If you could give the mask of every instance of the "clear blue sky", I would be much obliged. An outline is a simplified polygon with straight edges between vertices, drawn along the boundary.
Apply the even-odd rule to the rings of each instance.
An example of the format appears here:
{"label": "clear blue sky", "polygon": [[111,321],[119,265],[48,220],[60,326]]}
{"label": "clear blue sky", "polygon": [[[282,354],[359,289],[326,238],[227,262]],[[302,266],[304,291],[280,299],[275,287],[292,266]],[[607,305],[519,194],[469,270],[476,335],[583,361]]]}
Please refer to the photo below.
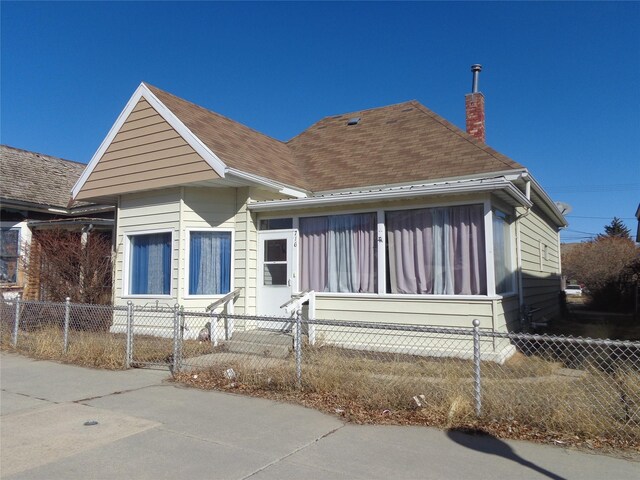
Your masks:
{"label": "clear blue sky", "polygon": [[487,143],[527,167],[553,198],[574,206],[563,240],[572,242],[602,231],[614,215],[620,217],[635,231],[634,214],[640,200],[640,3],[168,3],[1,3],[1,143],[87,163],[139,83],[145,81],[285,141],[324,116],[415,99],[464,129],[464,94],[470,90],[470,64],[483,63],[479,88],[486,96]]}

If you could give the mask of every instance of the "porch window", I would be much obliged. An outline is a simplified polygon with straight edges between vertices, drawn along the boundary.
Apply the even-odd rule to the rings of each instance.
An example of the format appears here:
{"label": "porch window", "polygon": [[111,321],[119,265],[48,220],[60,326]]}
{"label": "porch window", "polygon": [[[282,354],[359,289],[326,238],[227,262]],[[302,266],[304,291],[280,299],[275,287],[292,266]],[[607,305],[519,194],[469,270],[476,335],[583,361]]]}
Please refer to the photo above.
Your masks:
{"label": "porch window", "polygon": [[375,293],[377,289],[377,274],[376,270],[377,258],[377,217],[375,213],[300,218],[299,225],[301,244],[301,289],[322,292],[368,293]]}
{"label": "porch window", "polygon": [[394,211],[386,212],[386,226],[388,245],[387,265],[388,275],[388,288],[391,294],[434,294],[457,295],[477,295],[486,294],[486,276],[484,230],[484,209],[482,205],[467,205],[462,206]]}
{"label": "porch window", "polygon": [[133,295],[170,295],[171,275],[171,232],[162,233],[129,235],[131,257],[130,264],[129,293]]}
{"label": "porch window", "polygon": [[225,294],[230,291],[231,271],[231,232],[215,231],[190,231],[189,236],[189,285],[188,289],[189,295],[218,295]]}
{"label": "porch window", "polygon": [[515,291],[515,284],[512,260],[510,226],[509,216],[503,212],[498,210],[493,210],[493,217],[494,260],[496,293],[500,294]]}
{"label": "porch window", "polygon": [[260,231],[266,230],[270,230],[293,229],[293,218],[277,218],[275,219],[264,219],[260,220],[259,227]]}
{"label": "porch window", "polygon": [[19,229],[3,228],[0,231],[0,282],[5,283],[17,283],[17,274],[19,254]]}

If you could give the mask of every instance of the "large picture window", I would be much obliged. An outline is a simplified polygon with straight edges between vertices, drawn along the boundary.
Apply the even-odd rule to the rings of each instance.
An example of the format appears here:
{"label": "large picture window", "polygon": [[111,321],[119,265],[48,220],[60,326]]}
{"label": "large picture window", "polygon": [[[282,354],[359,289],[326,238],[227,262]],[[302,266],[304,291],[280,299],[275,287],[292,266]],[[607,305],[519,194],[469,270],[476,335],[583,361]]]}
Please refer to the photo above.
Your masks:
{"label": "large picture window", "polygon": [[17,283],[17,274],[19,254],[19,229],[2,228],[0,231],[0,282],[5,283]]}
{"label": "large picture window", "polygon": [[166,232],[150,234],[129,235],[130,249],[129,282],[129,295],[169,295],[171,284],[171,232]]}
{"label": "large picture window", "polygon": [[377,289],[377,217],[375,213],[300,218],[299,225],[301,244],[301,289],[322,292],[368,293],[375,293]]}
{"label": "large picture window", "polygon": [[231,232],[213,231],[191,231],[189,235],[189,285],[188,289],[189,295],[216,295],[225,294],[230,291],[231,271]]}
{"label": "large picture window", "polygon": [[386,212],[388,288],[391,294],[400,294],[486,295],[486,277],[484,227],[484,209],[482,205],[461,206],[395,211]]}
{"label": "large picture window", "polygon": [[498,210],[494,210],[493,215],[493,230],[494,252],[494,265],[496,289],[496,293],[501,294],[515,291],[515,286],[514,275],[512,262],[511,241],[509,217],[504,213]]}

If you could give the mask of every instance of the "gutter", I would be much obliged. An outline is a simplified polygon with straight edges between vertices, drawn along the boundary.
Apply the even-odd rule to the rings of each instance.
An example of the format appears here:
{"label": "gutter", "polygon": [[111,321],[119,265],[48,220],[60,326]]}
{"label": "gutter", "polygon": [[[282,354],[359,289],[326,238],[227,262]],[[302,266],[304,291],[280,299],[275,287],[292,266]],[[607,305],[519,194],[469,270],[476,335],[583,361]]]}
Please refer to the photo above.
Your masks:
{"label": "gutter", "polygon": [[304,198],[308,197],[308,192],[298,189],[292,188],[278,182],[276,182],[260,176],[248,173],[235,169],[227,167],[225,171],[225,178],[227,174],[240,179],[258,184],[279,192],[280,193],[297,198]]}
{"label": "gutter", "polygon": [[515,175],[507,176],[506,178],[512,181],[519,180],[523,180],[525,183],[526,196],[530,199],[531,191],[532,189],[542,199],[543,203],[549,210],[549,212],[557,222],[558,226],[563,227],[568,226],[568,223],[554,202],[542,187],[528,171],[523,171],[522,173]]}
{"label": "gutter", "polygon": [[258,212],[337,205],[344,204],[359,203],[434,195],[491,192],[498,190],[503,190],[508,194],[519,204],[528,208],[534,204],[526,198],[518,188],[506,179],[502,178],[478,182],[472,185],[466,184],[451,184],[447,183],[395,188],[386,190],[362,192],[355,192],[332,195],[294,199],[259,202],[249,204],[249,209]]}

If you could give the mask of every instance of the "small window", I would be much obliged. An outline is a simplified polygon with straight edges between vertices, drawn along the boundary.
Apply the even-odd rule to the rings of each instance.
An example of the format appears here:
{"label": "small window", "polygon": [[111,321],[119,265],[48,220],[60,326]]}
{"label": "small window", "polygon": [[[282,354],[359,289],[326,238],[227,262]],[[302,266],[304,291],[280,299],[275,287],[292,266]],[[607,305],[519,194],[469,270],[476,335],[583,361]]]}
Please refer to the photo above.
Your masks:
{"label": "small window", "polygon": [[19,229],[2,228],[0,232],[0,282],[5,283],[17,283],[17,275],[19,255]]}
{"label": "small window", "polygon": [[260,220],[259,226],[260,230],[270,230],[293,229],[293,222],[292,218],[280,218],[278,219],[266,219]]}
{"label": "small window", "polygon": [[494,209],[493,217],[494,264],[495,282],[496,293],[501,294],[515,291],[515,279],[511,249],[512,244],[510,223],[511,219],[506,213]]}
{"label": "small window", "polygon": [[190,231],[189,236],[189,285],[188,289],[189,295],[221,295],[229,293],[231,280],[231,253],[232,249],[231,232],[225,231]]}
{"label": "small window", "polygon": [[129,235],[130,247],[129,280],[129,295],[169,295],[171,283],[171,232],[134,235]]}

